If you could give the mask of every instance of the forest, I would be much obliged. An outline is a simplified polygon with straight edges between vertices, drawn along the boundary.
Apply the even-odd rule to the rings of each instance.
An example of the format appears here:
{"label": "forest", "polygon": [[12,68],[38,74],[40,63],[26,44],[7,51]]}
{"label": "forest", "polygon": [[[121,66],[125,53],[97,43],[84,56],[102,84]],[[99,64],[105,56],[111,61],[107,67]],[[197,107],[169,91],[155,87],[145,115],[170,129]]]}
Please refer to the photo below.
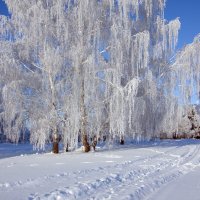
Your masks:
{"label": "forest", "polygon": [[164,19],[165,0],[61,0],[57,1],[49,0],[5,0],[10,16],[0,15],[0,131],[0,139],[15,143],[29,141],[35,148],[43,149],[47,143],[55,143],[62,142],[66,150],[75,150],[82,144],[86,152],[90,151],[91,145],[95,148],[97,141],[115,141],[122,144],[127,141],[147,141],[157,138],[161,139],[186,137],[200,137],[200,114],[198,105],[192,105],[192,97],[199,99],[200,91],[200,35],[196,36],[191,44],[186,45],[178,51],[176,47],[181,23],[178,17],[171,22]]}

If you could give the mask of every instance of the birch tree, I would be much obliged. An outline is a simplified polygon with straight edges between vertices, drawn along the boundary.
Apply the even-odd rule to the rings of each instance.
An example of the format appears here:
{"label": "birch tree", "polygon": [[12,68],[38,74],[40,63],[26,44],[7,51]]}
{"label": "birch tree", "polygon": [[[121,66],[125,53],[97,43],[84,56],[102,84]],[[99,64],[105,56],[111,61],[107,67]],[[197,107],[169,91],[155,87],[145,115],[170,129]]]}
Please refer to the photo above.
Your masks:
{"label": "birch tree", "polygon": [[4,115],[7,129],[5,129],[6,135],[12,140],[17,142],[19,137],[13,137],[8,134],[18,134],[22,129],[22,122],[26,121],[24,126],[28,126],[31,132],[30,141],[36,148],[42,148],[54,137],[56,143],[61,136],[65,147],[74,149],[78,147],[78,142],[80,137],[86,153],[90,150],[90,139],[101,137],[105,135],[113,139],[122,140],[129,138],[140,141],[147,140],[157,137],[162,133],[172,134],[177,131],[179,122],[184,112],[184,108],[181,103],[188,104],[192,93],[199,93],[199,37],[197,36],[192,44],[188,45],[180,52],[176,52],[180,22],[178,18],[168,23],[164,18],[165,0],[92,0],[61,0],[57,1],[47,0],[20,1],[14,0],[5,0],[11,14],[11,18],[1,16],[0,27],[0,34],[1,44],[5,46],[5,50],[1,51],[1,70],[6,71],[6,80],[1,79],[1,88],[3,99]]}

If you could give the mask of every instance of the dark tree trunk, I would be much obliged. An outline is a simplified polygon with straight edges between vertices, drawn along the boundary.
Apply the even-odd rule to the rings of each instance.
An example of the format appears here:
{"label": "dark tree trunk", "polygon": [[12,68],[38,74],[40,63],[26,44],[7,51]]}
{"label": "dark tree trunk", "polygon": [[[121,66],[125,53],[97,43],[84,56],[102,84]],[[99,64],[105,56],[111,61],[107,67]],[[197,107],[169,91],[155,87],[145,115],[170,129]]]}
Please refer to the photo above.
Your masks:
{"label": "dark tree trunk", "polygon": [[58,154],[59,152],[59,138],[57,134],[54,134],[53,137],[53,153]]}
{"label": "dark tree trunk", "polygon": [[53,142],[53,153],[58,154],[59,152],[59,143],[57,142]]}
{"label": "dark tree trunk", "polygon": [[124,145],[125,141],[124,142],[124,137],[122,136],[120,140],[120,144],[123,145]]}
{"label": "dark tree trunk", "polygon": [[175,133],[173,133],[173,139],[177,139],[177,134]]}
{"label": "dark tree trunk", "polygon": [[67,152],[69,152],[69,146],[67,142],[66,151]]}
{"label": "dark tree trunk", "polygon": [[84,133],[82,141],[83,143],[84,148],[84,152],[89,152],[90,150],[90,146],[88,142],[87,135],[85,134]]}
{"label": "dark tree trunk", "polygon": [[92,146],[94,150],[95,151],[97,143],[97,137],[95,136],[93,137]]}

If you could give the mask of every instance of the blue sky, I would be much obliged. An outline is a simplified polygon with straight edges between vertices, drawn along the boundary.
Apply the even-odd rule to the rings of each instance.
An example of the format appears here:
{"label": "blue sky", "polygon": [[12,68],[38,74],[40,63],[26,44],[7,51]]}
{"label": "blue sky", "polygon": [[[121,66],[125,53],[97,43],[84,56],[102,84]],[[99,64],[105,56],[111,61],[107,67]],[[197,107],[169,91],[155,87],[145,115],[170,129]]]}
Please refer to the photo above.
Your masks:
{"label": "blue sky", "polygon": [[165,13],[165,17],[167,20],[171,20],[177,17],[180,17],[181,25],[181,29],[179,35],[179,41],[178,48],[180,48],[184,45],[192,42],[194,37],[199,33],[200,33],[200,0],[167,0],[166,5]]}
{"label": "blue sky", "polygon": [[1,14],[6,15],[8,14],[6,6],[4,2],[2,1],[4,0],[0,0],[0,14],[3,15]]}
{"label": "blue sky", "polygon": [[[179,39],[178,48],[180,48],[184,45],[192,42],[194,37],[199,33],[200,33],[200,21],[199,23],[200,17],[200,0],[167,0],[166,5],[165,13],[165,17],[167,20],[171,20],[177,18],[175,17],[180,17],[181,25],[182,23],[181,30],[179,35]],[[3,0],[0,0],[0,14],[4,14],[4,15],[8,14],[7,9]]]}

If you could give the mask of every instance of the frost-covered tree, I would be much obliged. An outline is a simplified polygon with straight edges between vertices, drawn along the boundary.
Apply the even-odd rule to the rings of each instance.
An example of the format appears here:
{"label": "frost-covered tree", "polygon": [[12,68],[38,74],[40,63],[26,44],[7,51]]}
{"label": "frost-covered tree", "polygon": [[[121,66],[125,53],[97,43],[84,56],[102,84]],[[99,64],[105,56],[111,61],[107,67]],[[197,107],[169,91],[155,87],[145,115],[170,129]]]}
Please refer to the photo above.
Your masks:
{"label": "frost-covered tree", "polygon": [[197,107],[196,107],[193,105],[189,105],[184,109],[184,113],[181,119],[180,119],[177,133],[174,134],[174,137],[177,138],[182,138],[180,137],[187,138],[199,138],[200,134],[200,117],[198,112],[197,111]]}
{"label": "frost-covered tree", "polygon": [[20,133],[24,126],[29,128],[31,133],[30,142],[40,149],[53,138],[57,142],[61,134],[65,148],[76,148],[80,137],[86,152],[90,150],[89,138],[97,138],[105,136],[113,139],[122,140],[128,137],[139,141],[143,139],[147,140],[158,136],[162,133],[171,134],[177,131],[179,122],[184,112],[183,104],[189,104],[189,98],[195,92],[199,92],[199,55],[200,49],[198,36],[192,43],[176,54],[175,50],[180,26],[179,18],[169,22],[164,19],[165,0],[61,0],[57,1],[49,0],[35,0],[29,1],[5,0],[12,17],[0,17],[0,43],[6,47],[1,52],[0,70],[6,71],[5,80],[1,79],[1,89],[4,121],[6,122],[5,133],[10,139],[17,142],[16,135]]}
{"label": "frost-covered tree", "polygon": [[199,60],[200,62],[200,44],[199,35],[197,35],[192,43],[185,46],[181,51],[177,53],[176,58],[174,63],[170,66],[173,71],[171,74],[171,80],[173,81],[172,86],[173,89],[175,94],[179,96],[175,99],[177,99],[176,108],[175,110],[173,120],[174,118],[173,126],[178,128],[174,131],[179,132],[178,127],[182,118],[183,115],[189,116],[188,115],[189,112],[188,107],[190,108],[191,101],[192,97],[200,98],[199,97],[199,83],[200,85],[199,79],[200,73],[199,69],[200,65]]}
{"label": "frost-covered tree", "polygon": [[[7,30],[13,32],[12,46],[16,53],[14,59],[19,61],[30,73],[38,77],[38,81],[32,85],[30,102],[33,104],[28,108],[29,112],[29,120],[31,124],[31,142],[38,147],[43,147],[50,137],[58,138],[58,132],[68,131],[63,136],[65,145],[76,146],[79,132],[81,132],[85,146],[90,147],[87,140],[88,124],[89,113],[96,113],[96,110],[101,109],[98,103],[94,106],[94,102],[100,102],[101,94],[100,84],[97,79],[98,67],[103,59],[96,59],[102,54],[97,55],[98,43],[98,36],[100,22],[96,20],[101,13],[94,14],[87,11],[98,7],[98,2],[87,1],[83,2],[61,1],[57,2],[49,1],[36,1],[32,2],[22,1],[18,4],[12,1],[7,1],[8,7],[13,17],[7,22],[15,28]],[[91,121],[96,116],[91,117]],[[91,124],[95,127],[97,125]]]}
{"label": "frost-covered tree", "polygon": [[6,17],[2,16],[0,17],[1,25],[1,32],[0,43],[1,47],[0,58],[0,71],[1,75],[0,84],[0,100],[1,110],[0,108],[1,121],[4,131],[2,132],[6,133],[8,139],[12,141],[17,142],[21,139],[23,140],[26,128],[27,116],[26,110],[24,102],[25,102],[25,88],[28,88],[32,81],[34,77],[29,74],[24,68],[21,62],[17,59],[16,55],[17,50],[13,42],[14,38],[11,31],[11,25],[9,21]]}

